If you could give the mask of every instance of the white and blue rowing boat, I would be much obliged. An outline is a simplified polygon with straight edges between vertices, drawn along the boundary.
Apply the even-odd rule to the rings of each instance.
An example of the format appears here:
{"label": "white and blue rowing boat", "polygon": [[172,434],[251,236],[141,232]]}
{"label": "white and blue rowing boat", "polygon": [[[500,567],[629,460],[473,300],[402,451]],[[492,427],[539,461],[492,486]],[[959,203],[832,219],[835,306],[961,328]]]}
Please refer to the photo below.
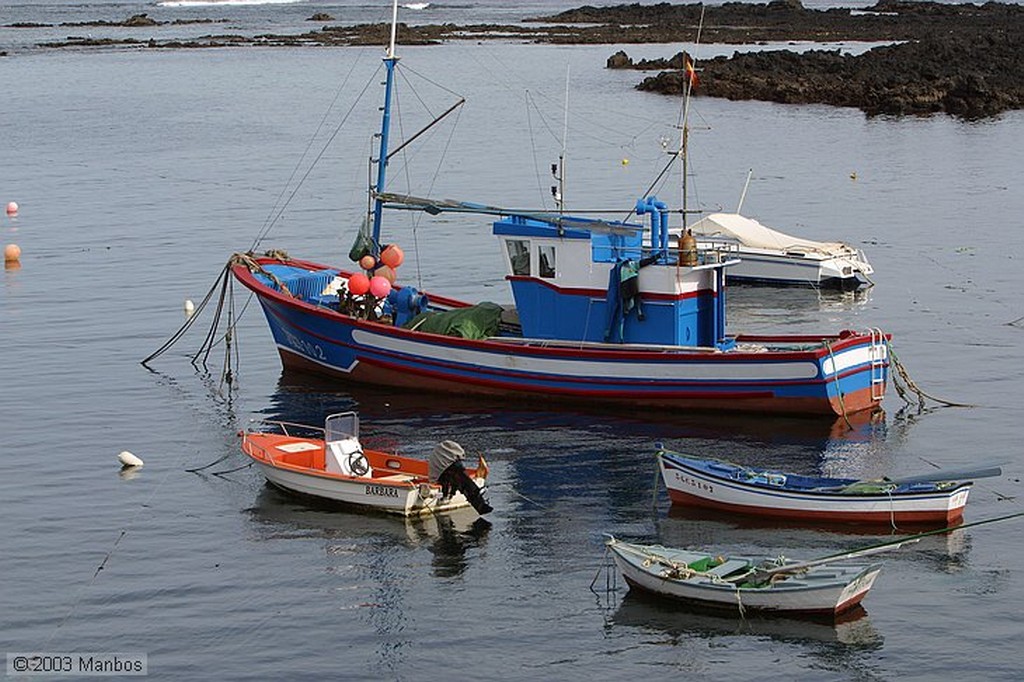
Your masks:
{"label": "white and blue rowing boat", "polygon": [[[803,475],[747,466],[715,459],[700,458],[660,449],[657,459],[670,499],[675,504],[753,515],[765,518],[834,522],[891,523],[954,523],[962,517],[973,482],[955,478],[960,472],[892,480],[887,478],[867,480]],[[998,475],[999,468],[968,472],[977,477]]]}

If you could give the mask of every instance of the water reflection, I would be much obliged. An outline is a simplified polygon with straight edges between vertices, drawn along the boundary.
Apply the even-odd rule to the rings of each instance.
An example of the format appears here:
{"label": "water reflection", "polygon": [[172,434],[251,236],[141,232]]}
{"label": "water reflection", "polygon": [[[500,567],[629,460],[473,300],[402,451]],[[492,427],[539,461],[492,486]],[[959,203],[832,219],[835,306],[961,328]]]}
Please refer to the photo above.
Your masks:
{"label": "water reflection", "polygon": [[818,654],[833,660],[846,647],[858,649],[877,649],[883,646],[883,637],[872,625],[864,608],[859,606],[836,618],[803,618],[750,614],[743,618],[721,613],[706,612],[657,599],[638,591],[629,591],[605,624],[609,628],[624,627],[635,628],[666,637],[668,645],[676,645],[688,638],[696,637],[711,639],[725,635],[762,637],[785,642],[805,644],[827,643],[843,645],[832,649],[818,649]]}
{"label": "water reflection", "polygon": [[492,525],[471,509],[460,509],[444,514],[410,518],[389,515],[344,511],[333,505],[319,503],[311,499],[298,499],[266,484],[258,493],[255,504],[247,510],[259,531],[257,536],[260,542],[292,537],[317,538],[325,540],[325,553],[329,556],[345,555],[367,544],[380,548],[387,548],[386,553],[391,554],[396,546],[411,550],[426,548],[432,555],[433,574],[440,578],[450,578],[460,575],[468,566],[466,551],[482,547]]}
{"label": "water reflection", "polygon": [[728,330],[733,334],[766,331],[798,333],[801,329],[817,333],[835,330],[835,317],[840,316],[844,319],[849,319],[851,313],[866,307],[872,296],[871,288],[855,292],[847,292],[800,287],[777,288],[758,286],[748,286],[732,283],[728,289]]}
{"label": "water reflection", "polygon": [[857,536],[869,536],[881,538],[909,535],[938,530],[949,527],[954,528],[965,523],[962,517],[950,524],[942,521],[930,522],[898,523],[832,522],[813,519],[766,518],[753,514],[739,514],[678,504],[673,504],[666,513],[667,518],[677,520],[681,523],[690,522],[703,525],[714,524],[736,529],[754,529],[762,531],[779,530],[813,530],[817,532]]}
{"label": "water reflection", "polygon": [[[902,524],[897,528],[869,525],[804,522],[724,514],[710,510],[700,510],[676,505],[671,507],[664,518],[657,521],[657,538],[650,540],[667,546],[713,548],[729,553],[773,556],[779,554],[806,560],[839,553],[850,552],[924,532],[942,531],[945,525]],[[961,570],[968,565],[971,544],[967,531],[954,529],[963,523],[962,518],[950,526],[953,530],[923,537],[912,543],[877,555],[876,559],[885,562],[912,562],[932,571],[949,573]]]}
{"label": "water reflection", "polygon": [[392,389],[346,384],[340,390],[338,382],[294,371],[284,371],[264,415],[268,418],[318,424],[332,411],[357,410],[368,430],[377,426],[397,432],[462,430],[490,434],[537,429],[564,429],[563,440],[579,434],[600,431],[651,443],[682,441],[691,449],[698,448],[712,456],[725,457],[728,453],[752,464],[766,455],[775,463],[780,455],[798,462],[851,459],[853,453],[875,447],[885,434],[885,412],[863,412],[846,419],[753,414],[706,413],[687,411],[634,410],[559,402],[544,402],[412,392],[406,389]]}

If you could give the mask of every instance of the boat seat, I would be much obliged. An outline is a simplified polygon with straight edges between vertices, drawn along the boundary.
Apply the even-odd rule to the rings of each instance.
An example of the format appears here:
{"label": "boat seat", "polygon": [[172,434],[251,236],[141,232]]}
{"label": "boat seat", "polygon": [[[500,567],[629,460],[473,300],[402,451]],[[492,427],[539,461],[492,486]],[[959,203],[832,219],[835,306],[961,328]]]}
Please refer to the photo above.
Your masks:
{"label": "boat seat", "polygon": [[396,482],[410,482],[414,480],[413,476],[405,474],[391,474],[393,475],[388,475],[376,477],[375,480],[379,481]]}
{"label": "boat seat", "polygon": [[[346,439],[331,441],[328,444],[329,455],[326,457],[325,466],[327,472],[365,478],[372,478],[372,470],[362,451],[361,445],[357,438],[351,437]],[[353,471],[352,462],[357,461],[361,457],[365,463],[366,472],[361,473]]]}
{"label": "boat seat", "polygon": [[722,578],[748,568],[749,564],[747,561],[739,559],[729,559],[723,563],[706,571],[707,574]]}

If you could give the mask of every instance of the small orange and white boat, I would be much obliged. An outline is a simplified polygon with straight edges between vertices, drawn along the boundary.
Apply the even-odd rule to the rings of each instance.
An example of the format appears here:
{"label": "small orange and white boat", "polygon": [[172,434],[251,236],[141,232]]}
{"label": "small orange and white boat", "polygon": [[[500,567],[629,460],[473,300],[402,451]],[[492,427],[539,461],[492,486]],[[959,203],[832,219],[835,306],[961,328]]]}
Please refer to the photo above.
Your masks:
{"label": "small orange and white boat", "polygon": [[[276,421],[260,422],[274,429],[269,431],[243,431],[241,450],[254,461],[269,483],[288,492],[329,502],[346,504],[404,516],[414,516],[439,512],[470,506],[471,502],[462,490],[446,490],[431,474],[430,463],[426,460],[401,456],[363,448],[359,440],[359,419],[354,411],[327,416],[320,438],[295,435],[293,431],[322,431],[315,427]],[[486,462],[480,457],[478,467],[464,470],[468,477],[479,489],[485,486],[488,473]],[[484,502],[482,514],[491,509]],[[475,497],[482,502],[482,497],[477,490]],[[443,442],[458,447],[451,441]]]}

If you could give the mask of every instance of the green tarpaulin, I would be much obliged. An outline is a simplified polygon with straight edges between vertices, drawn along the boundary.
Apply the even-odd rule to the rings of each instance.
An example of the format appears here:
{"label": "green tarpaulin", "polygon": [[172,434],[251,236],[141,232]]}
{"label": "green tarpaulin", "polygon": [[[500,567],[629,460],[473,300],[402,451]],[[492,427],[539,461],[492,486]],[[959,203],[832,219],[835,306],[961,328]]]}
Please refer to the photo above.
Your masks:
{"label": "green tarpaulin", "polygon": [[481,339],[498,335],[502,309],[500,305],[488,301],[473,306],[442,312],[430,312],[419,314],[404,325],[408,329],[471,339]]}

